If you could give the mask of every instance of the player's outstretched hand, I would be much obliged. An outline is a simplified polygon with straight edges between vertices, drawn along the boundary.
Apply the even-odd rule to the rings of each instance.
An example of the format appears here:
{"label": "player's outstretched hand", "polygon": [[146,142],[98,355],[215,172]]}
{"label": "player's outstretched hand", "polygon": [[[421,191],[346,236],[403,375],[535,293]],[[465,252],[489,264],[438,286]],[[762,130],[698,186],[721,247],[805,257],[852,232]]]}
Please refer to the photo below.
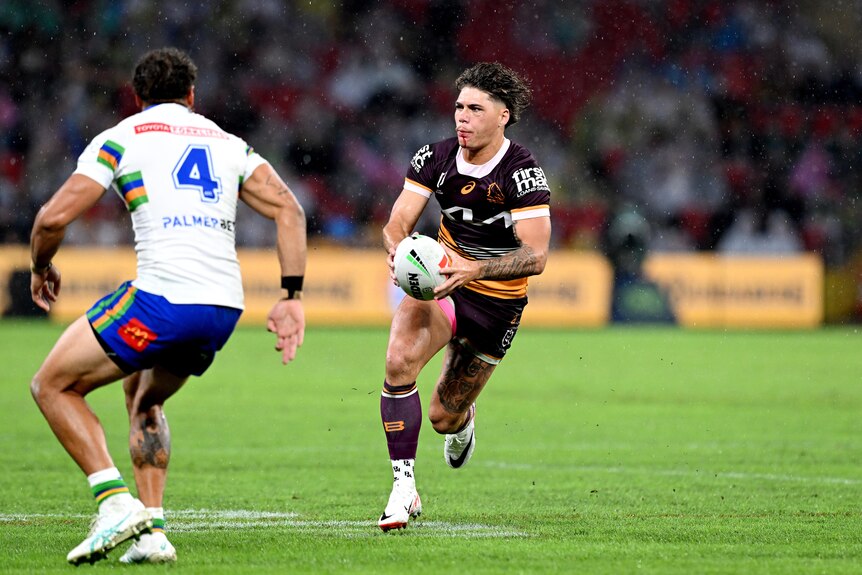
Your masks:
{"label": "player's outstretched hand", "polygon": [[304,310],[301,300],[295,299],[288,300],[282,299],[274,305],[267,318],[267,330],[276,335],[276,350],[282,352],[282,359],[284,365],[295,359],[297,348],[303,344],[305,323]]}
{"label": "player's outstretched hand", "polygon": [[50,311],[50,303],[56,301],[60,292],[61,284],[61,276],[60,272],[56,266],[51,266],[42,274],[31,272],[31,297],[34,303],[40,308],[47,312]]}

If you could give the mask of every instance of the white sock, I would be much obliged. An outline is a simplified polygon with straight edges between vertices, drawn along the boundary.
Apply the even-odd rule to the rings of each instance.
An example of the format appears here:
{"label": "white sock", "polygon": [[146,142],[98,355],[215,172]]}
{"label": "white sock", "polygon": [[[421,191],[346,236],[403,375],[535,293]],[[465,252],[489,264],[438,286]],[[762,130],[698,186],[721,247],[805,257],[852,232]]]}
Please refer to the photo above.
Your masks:
{"label": "white sock", "polygon": [[165,519],[163,507],[146,507],[147,511],[152,515],[153,521],[153,531],[149,534],[142,534],[140,538],[149,538],[155,536],[164,536],[164,519]]}
{"label": "white sock", "polygon": [[[87,478],[88,482],[99,507],[100,513],[104,510],[119,510],[131,504],[134,500],[120,474],[117,468],[113,467],[107,469],[101,470],[89,475]],[[118,482],[122,487],[115,486],[106,490],[100,488],[99,486],[109,482]]]}
{"label": "white sock", "polygon": [[400,487],[406,487],[411,489],[415,489],[415,482],[414,471],[415,459],[402,459],[400,460],[391,460],[394,480]]}
{"label": "white sock", "polygon": [[119,471],[116,467],[111,467],[94,473],[88,476],[87,479],[91,488],[104,482],[122,479],[122,477]]}

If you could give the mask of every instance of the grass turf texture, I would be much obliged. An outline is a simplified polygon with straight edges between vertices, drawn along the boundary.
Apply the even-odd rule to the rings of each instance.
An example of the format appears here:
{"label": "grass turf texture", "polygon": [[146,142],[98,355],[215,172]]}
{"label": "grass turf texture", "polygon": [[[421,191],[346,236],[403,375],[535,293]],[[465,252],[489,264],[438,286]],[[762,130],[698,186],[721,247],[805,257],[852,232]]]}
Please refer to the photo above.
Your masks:
{"label": "grass turf texture", "polygon": [[[295,364],[281,367],[271,336],[261,329],[239,328],[208,374],[190,382],[166,407],[173,435],[173,456],[166,498],[169,535],[178,550],[179,564],[155,569],[183,573],[310,572],[451,573],[849,573],[862,571],[862,401],[860,337],[853,328],[800,332],[703,332],[649,328],[584,331],[522,331],[479,402],[476,451],[469,467],[455,472],[442,462],[442,440],[424,423],[416,473],[425,513],[404,532],[384,534],[375,525],[388,496],[391,477],[378,408],[386,330],[310,329]],[[62,329],[51,324],[0,321],[1,403],[5,421],[0,437],[0,571],[11,573],[70,572],[64,554],[84,537],[94,507],[83,476],[61,449],[29,396],[28,381]],[[119,384],[92,393],[91,402],[103,422],[115,460],[128,481],[132,476],[125,448],[127,427]],[[440,364],[438,357],[419,380],[425,407]],[[122,545],[104,562],[81,570],[121,569]]]}

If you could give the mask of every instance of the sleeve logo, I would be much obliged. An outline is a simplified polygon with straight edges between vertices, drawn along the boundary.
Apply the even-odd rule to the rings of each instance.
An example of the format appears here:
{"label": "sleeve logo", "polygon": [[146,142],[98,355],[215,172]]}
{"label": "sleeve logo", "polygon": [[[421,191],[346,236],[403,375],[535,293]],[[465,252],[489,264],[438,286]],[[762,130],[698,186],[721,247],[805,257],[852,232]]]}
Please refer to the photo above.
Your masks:
{"label": "sleeve logo", "polygon": [[517,188],[516,197],[519,198],[529,193],[540,191],[550,191],[545,174],[541,167],[532,167],[530,168],[523,168],[516,171],[512,176],[516,184]]}
{"label": "sleeve logo", "polygon": [[425,145],[414,155],[411,161],[411,165],[415,173],[419,173],[423,166],[425,162],[433,153],[430,148],[430,145]]}

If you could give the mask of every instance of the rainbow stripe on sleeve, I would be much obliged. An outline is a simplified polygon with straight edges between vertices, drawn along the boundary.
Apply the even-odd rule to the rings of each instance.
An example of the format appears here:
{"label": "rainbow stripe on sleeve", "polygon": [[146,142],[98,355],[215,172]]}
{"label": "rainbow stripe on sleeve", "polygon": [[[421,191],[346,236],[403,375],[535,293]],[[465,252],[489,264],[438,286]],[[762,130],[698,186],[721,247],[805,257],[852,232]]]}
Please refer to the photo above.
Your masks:
{"label": "rainbow stripe on sleeve", "polygon": [[129,212],[133,212],[139,206],[149,201],[142,177],[141,172],[134,172],[118,179],[117,184],[122,195],[127,205]]}
{"label": "rainbow stripe on sleeve", "polygon": [[101,147],[99,151],[97,161],[107,167],[112,171],[116,171],[118,165],[126,149],[115,142],[108,140]]}

